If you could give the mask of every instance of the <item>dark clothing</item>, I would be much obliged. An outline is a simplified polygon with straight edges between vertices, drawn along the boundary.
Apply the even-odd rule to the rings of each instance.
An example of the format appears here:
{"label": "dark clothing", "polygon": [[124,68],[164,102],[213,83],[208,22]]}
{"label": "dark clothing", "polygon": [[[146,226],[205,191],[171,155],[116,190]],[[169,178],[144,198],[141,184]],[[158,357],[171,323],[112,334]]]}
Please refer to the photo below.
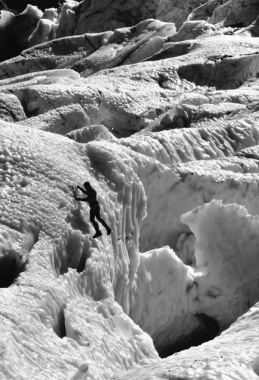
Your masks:
{"label": "dark clothing", "polygon": [[110,228],[109,227],[101,217],[100,214],[100,208],[99,204],[93,208],[91,206],[90,213],[90,220],[94,227],[97,233],[98,232],[100,231],[99,228],[98,224],[95,220],[95,218],[104,226],[108,233],[110,230]]}
{"label": "dark clothing", "polygon": [[92,188],[92,189],[87,190],[87,198],[85,200],[89,205],[91,209],[96,207],[100,205],[99,204],[97,200],[97,195],[96,191]]}
{"label": "dark clothing", "polygon": [[96,231],[96,235],[94,237],[100,236],[101,234],[98,223],[96,222],[95,218],[104,226],[107,231],[108,236],[111,232],[110,228],[101,217],[100,214],[100,206],[98,201],[97,200],[97,194],[95,190],[91,187],[88,185],[89,186],[85,189],[79,186],[77,186],[83,193],[87,195],[87,197],[85,198],[81,198],[77,197],[75,192],[73,188],[74,194],[74,196],[77,201],[84,201],[88,203],[90,208],[90,220],[94,227]]}

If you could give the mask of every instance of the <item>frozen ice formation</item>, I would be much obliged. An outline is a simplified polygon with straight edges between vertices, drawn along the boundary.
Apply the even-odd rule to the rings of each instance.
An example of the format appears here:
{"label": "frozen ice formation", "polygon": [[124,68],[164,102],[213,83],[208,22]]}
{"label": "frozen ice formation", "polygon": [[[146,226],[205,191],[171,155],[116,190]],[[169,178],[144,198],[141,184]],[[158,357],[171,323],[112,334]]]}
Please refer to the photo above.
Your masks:
{"label": "frozen ice formation", "polygon": [[127,3],[111,0],[98,1],[92,2],[90,7],[88,1],[84,1],[80,2],[72,0],[67,0],[62,7],[60,18],[60,24],[57,33],[58,38],[70,35],[77,35],[90,32],[98,33],[108,30],[127,27],[138,23],[143,20],[151,18],[155,18],[159,0],[128,0]]}
{"label": "frozen ice formation", "polygon": [[[165,248],[147,253],[143,258],[144,263],[141,269],[147,275],[143,283],[151,298],[157,295],[157,300],[152,302],[152,307],[157,302],[156,312],[148,314],[153,316],[160,312],[159,321],[168,306],[168,296],[176,293],[168,291],[171,288],[179,287],[179,297],[171,303],[181,315],[186,309],[213,330],[213,322],[203,316],[213,315],[222,330],[221,319],[227,320],[227,314],[240,313],[240,308],[250,308],[250,301],[247,295],[255,294],[258,287],[257,241],[255,236],[259,221],[258,216],[251,216],[244,207],[233,204],[222,205],[221,201],[213,201],[181,216],[182,222],[187,224],[196,237],[195,250],[196,264],[194,272]],[[170,356],[162,361],[152,361],[141,369],[137,368],[125,374],[112,377],[116,379],[143,379],[150,378],[155,379],[170,378],[189,379],[198,378],[256,379],[258,374],[258,351],[252,342],[257,339],[258,304],[240,318],[226,331],[212,341],[195,348]],[[183,291],[187,285],[187,293],[191,295],[188,302],[184,302]],[[181,280],[174,276],[175,284],[171,276],[172,270],[181,274]],[[194,322],[188,321],[187,325],[181,325],[184,331]],[[179,334],[179,326],[176,320],[174,324],[176,330],[175,334]],[[245,278],[247,269],[250,265],[249,278]],[[139,305],[143,305],[143,301],[149,298],[145,295]],[[164,335],[163,340],[170,339],[170,335]],[[159,280],[157,273],[163,277],[163,281]],[[217,316],[216,308],[221,311]],[[202,303],[207,304],[203,310]],[[177,265],[182,268],[177,270]]]}
{"label": "frozen ice formation", "polygon": [[36,29],[32,32],[28,38],[28,46],[31,47],[42,43],[46,41],[51,40],[55,38],[57,27],[58,29],[57,18],[57,12],[55,8],[51,8],[45,10],[40,20],[38,21]]}
{"label": "frozen ice formation", "polygon": [[66,136],[80,143],[87,143],[91,141],[98,140],[116,140],[115,136],[104,126],[102,125],[90,125],[92,126],[87,126],[77,129],[76,129],[71,132],[66,134]]}
{"label": "frozen ice formation", "polygon": [[0,10],[0,60],[2,61],[10,58],[20,54],[22,50],[26,49],[28,46],[28,39],[30,35],[35,29],[39,20],[42,15],[42,11],[36,7],[28,4],[24,11],[17,15],[7,10]]}
{"label": "frozen ice formation", "polygon": [[113,380],[143,379],[155,379],[153,380],[172,379],[191,380],[196,378],[201,379],[216,379],[225,378],[231,380],[239,379],[252,380],[257,380],[259,372],[258,367],[258,351],[255,342],[258,338],[258,303],[245,314],[241,317],[227,330],[212,341],[205,343],[198,347],[194,347],[181,353],[177,353],[162,360],[156,361],[152,361],[141,368],[137,368],[127,372],[112,377]]}
{"label": "frozen ice formation", "polygon": [[[109,164],[109,152],[95,155],[95,147],[89,147],[86,156],[83,146],[67,138],[28,127],[2,122],[0,130],[1,140],[1,265],[9,275],[9,283],[2,277],[2,288],[11,285],[14,276],[22,272],[19,278],[20,283],[7,289],[1,294],[3,317],[2,343],[4,352],[18,350],[20,354],[10,370],[8,359],[3,362],[5,377],[10,378],[13,374],[34,377],[37,370],[46,378],[74,376],[87,363],[89,373],[95,378],[107,378],[107,375],[131,368],[132,364],[147,358],[157,358],[151,338],[145,333],[126,315],[122,311],[115,299],[127,310],[129,306],[128,294],[137,268],[139,222],[145,213],[145,197],[143,186],[138,178],[132,171],[123,173],[126,168],[125,164],[118,162],[121,166],[121,176],[128,176],[128,186],[123,191],[124,181]],[[74,204],[68,185],[84,181],[88,177],[96,188],[103,213],[113,228],[112,238],[103,237],[99,242],[89,238],[90,227],[86,209]],[[110,179],[111,191],[104,180],[102,185],[93,176],[90,162],[95,157],[102,161],[104,171],[106,166]],[[82,327],[80,313],[86,317],[85,326],[89,326],[89,333]],[[81,311],[76,318],[75,308],[69,306],[73,300]],[[101,364],[99,356],[106,346],[108,351]],[[32,359],[29,354],[35,344],[39,344]],[[10,334],[17,330],[17,340],[10,340]],[[130,243],[125,241],[125,234],[131,235]],[[19,314],[13,307],[19,300]],[[21,366],[21,355],[28,357]],[[84,310],[92,310],[92,315],[87,316]],[[9,329],[4,328],[6,321],[11,324]],[[79,307],[81,297],[85,309]],[[99,339],[94,333],[99,330]],[[112,183],[113,170],[116,175]],[[84,299],[89,300],[89,307]],[[45,339],[49,343],[44,346]],[[111,343],[113,348],[109,352]],[[68,154],[70,165],[67,161]]]}
{"label": "frozen ice formation", "polygon": [[[236,8],[232,2],[142,2],[114,3],[112,9],[108,3],[67,0],[62,6],[57,20],[55,10],[37,13],[37,22],[29,40],[31,47],[0,63],[0,331],[0,378],[4,380],[21,379],[97,380],[120,379],[202,379],[251,380],[259,377],[258,325],[259,285],[258,279],[259,165],[258,41],[253,36],[257,29],[256,13],[248,15],[243,8],[256,10],[257,4],[239,1]],[[71,187],[82,186],[87,180],[96,191],[101,217],[111,229],[109,236],[100,224],[102,235],[95,239],[88,203],[75,200]],[[59,24],[56,37],[49,32],[54,23]],[[45,25],[48,34],[41,34],[40,28]],[[158,12],[160,20],[152,18]]]}
{"label": "frozen ice formation", "polygon": [[[178,28],[182,26],[183,22],[187,20],[189,14],[203,3],[207,4],[206,0],[195,0],[182,2],[178,0],[168,1],[170,0],[160,0],[159,3],[156,14],[157,18],[163,21],[171,21],[175,23]],[[202,20],[203,18],[198,19]]]}

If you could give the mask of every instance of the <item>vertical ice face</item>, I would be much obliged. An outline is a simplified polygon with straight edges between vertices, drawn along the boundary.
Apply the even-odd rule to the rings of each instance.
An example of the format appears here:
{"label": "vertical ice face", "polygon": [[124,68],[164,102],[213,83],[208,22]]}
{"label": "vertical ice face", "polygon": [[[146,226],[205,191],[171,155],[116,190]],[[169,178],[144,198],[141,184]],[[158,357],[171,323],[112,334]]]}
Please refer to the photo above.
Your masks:
{"label": "vertical ice face", "polygon": [[248,213],[245,207],[234,204],[223,205],[221,201],[212,201],[212,202],[199,207],[181,217],[182,222],[186,223],[194,234],[196,239],[195,248],[196,270],[203,273],[204,278],[200,283],[200,302],[204,303],[204,307],[210,315],[214,315],[219,322],[221,330],[223,329],[245,312],[258,301],[258,272],[259,268],[258,263],[258,239],[257,232],[259,224],[258,216],[253,216]]}
{"label": "vertical ice face", "polygon": [[249,214],[244,206],[233,204],[224,204],[219,200],[213,200],[181,216],[181,221],[189,227],[195,238],[194,251],[195,258],[193,267],[185,265],[168,246],[140,254],[140,263],[137,274],[136,286],[134,290],[134,300],[129,315],[146,331],[151,335],[158,350],[163,356],[165,347],[172,347],[172,351],[177,349],[177,342],[196,339],[195,334],[216,334],[225,329],[259,300],[258,293],[258,238],[257,233],[259,222],[258,216],[253,216]]}
{"label": "vertical ice face", "polygon": [[[18,264],[11,259],[21,258],[26,265],[26,270],[22,272],[15,284],[0,292],[1,310],[5,310],[1,318],[7,321],[9,328],[0,328],[4,349],[17,352],[13,365],[12,373],[34,377],[37,370],[47,379],[61,372],[72,378],[79,378],[87,373],[94,378],[105,379],[106,372],[110,374],[128,369],[134,364],[148,357],[158,358],[151,339],[120,309],[128,313],[130,308],[131,290],[134,286],[139,262],[139,238],[140,224],[146,212],[146,197],[143,185],[136,173],[137,163],[119,147],[111,152],[112,144],[93,142],[83,146],[65,137],[2,122],[0,129],[1,153],[1,192],[0,196],[1,242],[0,251],[4,265],[9,252],[12,256],[5,266],[5,271],[9,270],[10,264],[15,265],[14,275]],[[111,227],[113,233],[107,237],[104,230],[102,238],[92,239],[93,229],[89,220],[89,209],[87,205],[75,202],[68,186],[82,185],[87,179],[96,190],[102,216]],[[85,328],[92,332],[98,327],[99,334],[90,337],[90,343],[97,342],[94,350],[85,343],[85,330],[81,331],[79,320],[86,318]],[[26,357],[35,343],[34,355],[41,359],[38,364],[33,360],[29,371],[26,358],[21,365],[20,359],[22,355]],[[10,334],[14,334],[21,344],[10,338]],[[113,345],[111,357],[107,344]],[[96,355],[102,357],[98,368]],[[7,362],[7,379],[11,376]],[[16,312],[12,307],[16,304],[20,310]],[[89,300],[89,311],[85,306]],[[84,307],[76,308],[81,303]],[[16,325],[22,328],[18,331]]]}
{"label": "vertical ice face", "polygon": [[149,333],[154,340],[156,348],[161,352],[167,347],[169,347],[180,340],[189,336],[199,325],[194,315],[197,309],[198,301],[197,279],[200,274],[195,275],[193,269],[184,264],[168,246],[141,254],[140,261],[140,265],[137,273],[137,277],[134,302],[132,306],[130,315],[143,329]]}
{"label": "vertical ice face", "polygon": [[[41,234],[55,239],[56,247],[51,255],[52,265],[56,275],[61,275],[67,272],[69,268],[74,268],[80,273],[84,271],[87,261],[87,270],[91,273],[92,289],[88,282],[87,291],[96,299],[101,299],[97,284],[102,282],[100,271],[104,271],[105,276],[109,280],[114,291],[114,297],[128,314],[130,307],[130,301],[129,296],[139,264],[139,244],[140,224],[146,213],[146,197],[143,185],[136,173],[138,169],[137,163],[120,147],[106,143],[90,143],[86,145],[80,145],[68,139],[55,137],[51,135],[25,128],[21,135],[19,128],[5,123],[5,128],[1,129],[3,141],[2,152],[5,162],[2,173],[5,184],[5,202],[2,206],[2,219],[10,224],[20,216],[24,220],[31,220],[38,223]],[[86,204],[73,202],[72,194],[67,186],[71,184],[81,184],[88,178],[97,192],[103,218],[112,227],[112,233],[110,237],[106,237],[106,232],[99,241],[91,240],[92,230],[89,220],[89,210]],[[21,200],[21,208],[15,208],[13,201],[16,197]],[[12,168],[15,163],[17,170],[17,175],[13,176]],[[67,154],[70,158],[70,165],[65,165]],[[12,134],[4,138],[7,132],[12,130]],[[25,176],[27,182],[22,183]],[[97,179],[93,173],[97,173]],[[97,264],[103,260],[103,264]]]}
{"label": "vertical ice face", "polygon": [[[196,265],[192,270],[193,283],[190,282],[190,270],[188,287],[189,296],[186,303],[173,302],[178,313],[188,310],[193,306],[192,299],[194,286],[196,294],[196,309],[192,311],[196,319],[208,328],[213,329],[217,323],[220,329],[225,329],[225,323],[233,323],[230,328],[211,341],[169,357],[161,361],[150,362],[143,368],[136,368],[124,374],[120,374],[114,379],[145,379],[151,377],[156,379],[176,377],[189,379],[197,377],[202,378],[214,378],[225,377],[229,379],[256,379],[258,375],[258,350],[257,345],[252,343],[258,338],[258,303],[252,307],[258,300],[258,230],[259,218],[248,213],[245,207],[234,204],[223,205],[221,201],[214,200],[196,208],[181,217],[182,222],[187,224],[196,238],[195,249]],[[144,261],[140,264],[141,275],[139,279],[141,283],[140,289],[149,294],[152,301],[149,306],[149,311],[156,310],[156,318],[165,311],[168,304],[164,302],[163,307],[158,308],[158,299],[163,300],[163,294],[172,295],[175,288],[181,289],[187,279],[186,273],[174,284],[172,279],[177,278],[177,273],[169,270],[177,267],[177,261],[172,253],[164,248],[145,253]],[[166,337],[170,337],[170,329],[167,333]],[[145,314],[146,320],[148,316],[155,314]],[[171,284],[168,280],[170,272]],[[142,294],[143,301],[147,298]],[[176,318],[174,325],[178,322]],[[212,314],[215,319],[211,319]]]}
{"label": "vertical ice face", "polygon": [[125,312],[128,313],[130,308],[129,294],[134,282],[135,275],[139,265],[139,244],[140,224],[146,213],[146,197],[143,185],[136,173],[137,169],[137,165],[135,161],[119,147],[113,144],[104,143],[89,143],[86,147],[86,152],[92,167],[95,171],[99,173],[100,180],[109,184],[110,189],[110,197],[113,202],[110,211],[113,210],[113,215],[111,219],[112,237],[112,243],[114,258],[114,266],[115,276],[113,282],[115,299],[121,304]]}

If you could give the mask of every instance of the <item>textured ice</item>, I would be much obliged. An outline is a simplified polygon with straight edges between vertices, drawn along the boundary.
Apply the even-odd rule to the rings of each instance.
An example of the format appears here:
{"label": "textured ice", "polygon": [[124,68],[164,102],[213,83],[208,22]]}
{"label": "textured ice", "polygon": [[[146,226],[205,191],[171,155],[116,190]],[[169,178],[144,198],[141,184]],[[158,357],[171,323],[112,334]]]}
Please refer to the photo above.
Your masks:
{"label": "textured ice", "polygon": [[[257,214],[256,194],[259,180],[254,165],[244,173],[223,169],[229,165],[241,166],[242,158],[228,159],[215,169],[213,165],[200,167],[179,165],[172,168],[114,142],[93,142],[81,145],[65,138],[28,128],[23,128],[6,123],[2,127],[3,154],[6,166],[3,171],[5,202],[2,207],[1,222],[22,232],[22,223],[27,222],[39,242],[54,239],[49,265],[54,277],[71,273],[71,286],[76,288],[79,294],[91,296],[96,301],[112,297],[121,304],[126,313],[153,337],[156,347],[161,350],[190,334],[199,326],[195,313],[208,313],[208,308],[223,330],[249,307],[240,298],[240,306],[225,307],[224,314],[216,299],[215,313],[213,303],[197,302],[196,297],[214,299],[221,280],[217,274],[214,281],[203,278],[196,253],[195,258],[197,273],[183,263],[169,247],[154,249],[156,247],[168,245],[174,249],[180,236],[186,232],[193,233],[191,225],[185,226],[181,215],[197,206],[216,198],[221,199],[225,204],[235,202],[245,205],[252,214]],[[90,228],[85,206],[75,206],[67,186],[71,183],[81,183],[88,178],[97,189],[103,212],[113,230],[111,238],[102,237],[102,243],[93,241],[89,237]],[[103,179],[98,182],[92,177],[91,171],[99,172]],[[138,238],[140,233],[140,250],[148,251],[152,247],[153,251],[140,254],[138,250]],[[15,161],[16,170],[21,168],[15,176],[12,169]],[[140,222],[147,212],[147,216],[140,227]],[[153,203],[146,203],[146,195]],[[168,304],[168,293],[172,299]],[[172,286],[176,291],[169,293]],[[251,298],[251,305],[257,301]],[[67,155],[71,158],[67,165]],[[196,292],[201,288],[202,295]],[[212,202],[212,210],[216,207]]]}
{"label": "textured ice", "polygon": [[[134,27],[127,27],[101,33],[80,36],[56,40],[25,51],[23,55],[0,65],[1,77],[12,76],[0,82],[1,101],[0,142],[0,315],[1,347],[0,364],[3,380],[20,379],[164,379],[256,379],[259,373],[256,325],[258,321],[258,195],[259,174],[258,147],[258,40],[247,36],[232,35],[234,28],[221,29],[202,22],[186,22],[177,35],[173,25],[147,19]],[[74,201],[70,186],[81,185],[88,180],[97,191],[102,216],[112,229],[111,236],[104,233],[99,239],[93,239],[94,230],[90,222],[88,204]],[[71,12],[78,4],[71,2],[62,8],[69,11],[62,28],[74,29],[77,16]],[[162,359],[181,350],[208,340],[212,341]],[[70,67],[89,71],[84,78]]]}
{"label": "textured ice", "polygon": [[140,153],[156,159],[165,164],[181,162],[185,162],[193,160],[203,160],[219,158],[232,155],[236,151],[242,149],[246,146],[257,144],[259,136],[256,119],[256,114],[251,117],[236,118],[235,122],[232,120],[223,120],[210,127],[210,125],[202,128],[175,129],[171,130],[152,133],[142,133],[138,135],[133,135],[131,138],[119,140],[119,144],[129,147],[133,150]]}
{"label": "textured ice", "polygon": [[[37,116],[33,116],[19,123],[21,125],[51,132],[59,134],[64,135],[77,129],[84,127],[89,124],[89,119],[84,110],[79,104],[70,104],[72,105],[62,106],[46,112]],[[31,114],[33,115],[33,109]]]}
{"label": "textured ice", "polygon": [[[1,92],[16,95],[21,102],[28,117],[37,116],[50,112],[50,114],[35,120],[35,124],[44,129],[48,128],[46,124],[51,124],[49,120],[53,117],[53,125],[59,122],[54,120],[60,118],[53,109],[69,106],[74,107],[82,107],[83,111],[89,119],[89,124],[102,124],[119,136],[128,136],[148,126],[163,113],[177,106],[181,107],[195,127],[209,119],[225,117],[230,113],[245,109],[246,105],[258,99],[258,88],[244,87],[237,90],[220,91],[208,90],[207,86],[231,89],[239,86],[258,70],[258,43],[250,38],[237,36],[215,36],[202,39],[185,41],[180,43],[168,42],[159,55],[151,57],[152,61],[148,61],[135,64],[128,64],[108,70],[103,70],[85,79],[80,78],[79,74],[70,69],[64,69],[28,74],[5,80],[1,84]],[[122,47],[118,43],[118,64],[122,64],[127,59],[135,59],[130,44],[125,30],[117,33],[114,38],[122,35],[131,53],[129,57],[125,52],[121,52]],[[167,24],[158,27],[155,22],[150,20],[142,25],[142,30],[146,25],[153,37],[158,33],[157,28],[162,30],[167,28]],[[102,51],[102,47],[95,52],[97,62],[103,67],[109,67],[110,52],[107,56],[108,63],[101,60],[99,56]],[[103,46],[104,51],[112,49],[112,35],[111,41]],[[4,65],[12,71],[12,63],[3,63],[3,72],[0,76],[4,77]],[[222,46],[216,56],[213,46]],[[152,42],[143,31],[143,37],[145,41]],[[188,48],[184,53],[180,52],[182,48],[182,44]],[[120,54],[125,54],[125,59],[120,60]],[[17,68],[17,63],[13,62],[14,67]],[[58,134],[61,127],[57,126]],[[204,88],[196,86],[201,84]],[[89,57],[94,58],[92,53]]]}
{"label": "textured ice", "polygon": [[[175,259],[175,269],[178,262],[185,270],[181,276],[181,282],[172,283],[172,279],[177,277],[167,276],[173,268],[168,260],[172,262],[173,256],[163,249],[145,254],[146,265],[144,270],[146,277],[142,284],[151,283],[144,288],[152,297],[157,296],[157,302],[160,307],[154,308],[161,313],[158,320],[163,322],[163,315],[169,305],[175,305],[174,315],[185,313],[203,313],[215,318],[221,329],[224,328],[224,323],[230,315],[240,316],[259,299],[250,299],[253,295],[258,294],[258,269],[257,232],[259,220],[257,216],[251,216],[244,207],[233,204],[223,205],[218,201],[212,201],[182,216],[181,220],[188,225],[195,236],[195,250],[196,264],[192,272],[190,267],[185,266]],[[136,369],[114,377],[116,379],[165,379],[179,378],[189,379],[196,378],[203,379],[208,378],[215,379],[219,378],[234,379],[256,379],[258,372],[258,351],[255,343],[257,339],[258,303],[226,331],[212,341],[159,361],[152,362],[141,369]],[[168,296],[176,293],[169,292],[170,288],[183,287],[187,284],[187,302],[181,304],[174,302],[166,302]],[[152,265],[156,256],[162,262],[156,261],[156,265]],[[163,270],[158,270],[158,265],[163,265]],[[174,324],[177,328],[177,317]],[[167,278],[171,278],[171,282],[167,282]]]}
{"label": "textured ice", "polygon": [[92,125],[90,126],[86,126],[73,131],[67,134],[67,138],[68,137],[80,143],[87,143],[94,140],[117,140],[114,136],[105,126],[101,125]]}
{"label": "textured ice", "polygon": [[[81,73],[84,78],[96,72],[105,69],[111,68],[125,63],[127,64],[127,58],[132,55],[132,62],[129,59],[128,63],[132,63],[138,62],[147,57],[151,56],[162,48],[164,40],[175,33],[175,25],[170,23],[166,23],[156,20],[149,19],[143,21],[131,28],[123,28],[115,30],[109,37],[104,45],[94,53],[72,66],[72,68]],[[155,47],[157,40],[153,38],[159,37],[160,47]]]}
{"label": "textured ice", "polygon": [[[123,313],[116,301],[123,305],[124,311],[129,309],[129,290],[138,266],[138,224],[145,214],[145,194],[141,183],[133,171],[126,172],[127,166],[108,151],[96,151],[95,147],[78,144],[64,137],[17,125],[1,122],[1,202],[0,213],[2,229],[1,258],[14,253],[21,261],[26,269],[20,276],[17,284],[1,291],[1,316],[10,328],[2,326],[2,349],[6,352],[19,352],[10,368],[10,357],[3,362],[5,377],[19,376],[35,378],[39,370],[43,378],[65,378],[75,376],[88,366],[89,373],[95,378],[107,378],[107,374],[130,368],[135,363],[149,357],[158,358],[151,339]],[[75,205],[68,186],[72,183],[82,183],[88,178],[97,190],[103,216],[112,227],[113,233],[111,237],[104,236],[99,242],[90,239],[89,215],[86,206]],[[85,300],[93,299],[99,303],[90,302],[89,307],[93,309],[93,315],[88,320],[90,332],[99,325],[100,341],[94,333],[92,338],[88,335],[88,339],[93,348],[84,345],[80,339],[81,314],[70,316],[69,312],[71,300],[79,305],[81,297],[87,311]],[[109,355],[100,362],[100,347],[107,343],[108,335],[113,343],[113,360],[109,360]],[[105,179],[101,185],[91,175],[94,165],[101,165],[104,176],[109,176],[110,190]],[[17,275],[22,271],[21,265],[13,273]],[[130,245],[124,239],[131,234]],[[106,306],[102,303],[104,298],[110,300]],[[109,333],[114,325],[114,337]],[[19,312],[13,307],[19,304]],[[121,241],[117,240],[117,236],[122,236]],[[15,333],[16,338],[9,338]],[[29,354],[33,349],[33,357]],[[82,314],[84,309],[79,308]]]}
{"label": "textured ice", "polygon": [[26,116],[20,102],[19,101],[14,95],[10,94],[1,94],[0,97],[0,113],[1,119],[2,119],[9,122],[15,122],[25,120]]}

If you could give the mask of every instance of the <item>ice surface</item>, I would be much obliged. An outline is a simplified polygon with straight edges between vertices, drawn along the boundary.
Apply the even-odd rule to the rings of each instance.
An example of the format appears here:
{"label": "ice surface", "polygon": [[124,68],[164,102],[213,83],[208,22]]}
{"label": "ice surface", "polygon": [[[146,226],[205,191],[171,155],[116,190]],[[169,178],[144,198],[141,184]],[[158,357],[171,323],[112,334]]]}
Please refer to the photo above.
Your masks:
{"label": "ice surface", "polygon": [[[195,315],[207,315],[216,320],[222,331],[257,301],[256,265],[252,259],[246,265],[239,259],[240,269],[221,271],[228,257],[221,254],[224,242],[231,247],[229,263],[233,262],[238,247],[241,259],[247,240],[236,241],[236,245],[227,243],[234,224],[232,220],[248,220],[248,226],[240,225],[240,232],[247,228],[248,241],[258,219],[247,215],[244,208],[227,204],[232,203],[244,204],[251,214],[257,214],[258,167],[255,160],[250,165],[241,158],[226,158],[218,162],[207,161],[195,166],[195,162],[171,166],[165,165],[153,158],[139,153],[115,141],[92,141],[85,145],[77,143],[64,137],[31,128],[2,122],[1,134],[2,190],[1,222],[13,231],[19,231],[21,242],[16,249],[18,254],[24,252],[27,270],[20,275],[18,283],[23,285],[24,291],[29,286],[42,292],[42,306],[37,308],[40,320],[47,329],[61,339],[73,338],[80,345],[81,341],[69,326],[72,320],[81,321],[81,306],[66,323],[66,310],[77,310],[71,298],[76,297],[101,303],[106,299],[119,303],[125,312],[145,331],[151,335],[157,348],[161,351],[200,330],[200,323]],[[104,217],[112,228],[112,235],[95,241],[90,238],[91,229],[87,207],[75,204],[68,188],[71,183],[83,183],[87,178],[98,191],[98,197]],[[130,340],[123,367],[112,359],[107,374],[128,370],[135,363],[156,355],[148,338],[140,338],[147,343],[139,345]],[[224,227],[225,238],[219,251],[216,267],[213,260],[204,269],[204,260],[210,260],[207,249],[205,254],[196,249],[199,239],[198,223],[203,232],[201,238],[210,241],[210,235],[221,238],[223,234],[221,230],[215,235],[215,225]],[[79,376],[86,364],[90,375],[102,379],[102,369],[97,370],[97,360],[84,353],[69,370],[72,376]],[[183,263],[173,250],[180,246],[179,239],[189,239],[192,233],[195,237],[193,268]],[[125,322],[118,322],[115,333],[125,340],[128,335]],[[22,226],[26,221],[31,239],[26,251],[21,248],[27,233]],[[190,210],[215,198],[221,199],[225,206],[214,201],[195,212]],[[198,213],[205,214],[199,221],[195,219]],[[17,291],[15,286],[7,289],[8,293]],[[139,352],[138,358],[134,353],[134,363],[132,357],[132,351]],[[92,173],[99,173],[97,182]],[[126,316],[121,319],[132,323]],[[255,252],[252,245],[250,256]],[[206,230],[202,223],[213,231]],[[103,355],[103,364],[108,359]]]}
{"label": "ice surface", "polygon": [[[210,26],[206,23],[187,22],[176,36],[174,25],[148,19],[135,27],[127,27],[111,32],[84,35],[85,43],[79,38],[67,38],[26,51],[23,56],[0,64],[1,77],[13,76],[1,81],[0,164],[0,287],[1,373],[5,379],[120,379],[200,378],[255,379],[259,373],[256,324],[258,316],[258,194],[259,173],[258,148],[258,41],[247,36],[223,34],[234,31]],[[74,200],[70,185],[81,185],[88,180],[96,190],[102,216],[113,232],[108,237],[101,226],[103,234],[99,239],[92,239],[94,231],[89,219],[89,206]],[[213,341],[164,359],[159,359],[185,348],[204,342],[209,339]],[[70,66],[87,71],[84,78]]]}
{"label": "ice surface", "polygon": [[[44,378],[64,378],[78,376],[87,363],[89,373],[95,378],[106,379],[108,374],[128,369],[134,364],[148,357],[158,358],[151,339],[130,318],[125,315],[117,302],[121,304],[126,312],[129,308],[129,293],[138,265],[139,256],[138,249],[139,224],[145,213],[145,195],[142,184],[132,170],[119,157],[107,150],[96,149],[94,145],[81,145],[67,138],[28,127],[1,122],[1,209],[1,257],[5,257],[9,252],[16,252],[26,264],[26,269],[19,277],[17,284],[1,291],[2,319],[8,324],[9,328],[2,324],[2,338],[3,350],[18,353],[10,368],[9,356],[4,365],[6,376],[29,376],[34,379],[38,370]],[[88,178],[97,190],[103,216],[110,224],[113,232],[111,237],[104,236],[97,241],[90,238],[91,229],[87,207],[75,204],[68,187],[71,183],[81,184]],[[81,342],[77,333],[82,316],[89,313],[84,301],[92,299],[99,302],[90,306],[99,310],[96,315],[94,310],[91,318],[87,317],[89,322],[89,330],[95,333],[87,338],[93,344],[94,352],[86,346],[80,347]],[[95,166],[99,167],[103,177],[102,186],[91,174]],[[97,345],[95,330],[99,323],[103,328],[103,336]],[[113,353],[112,360],[103,344],[107,344],[108,335],[113,345]],[[79,306],[80,298],[86,309],[79,308],[81,315],[70,305],[72,299]],[[115,316],[107,318],[106,307],[111,315],[115,310]],[[109,298],[109,307],[104,305],[102,300]],[[102,366],[99,358],[105,353],[109,356],[103,356]],[[124,239],[131,235],[130,244]],[[110,333],[114,324],[114,338]],[[19,312],[12,306],[19,305]],[[29,356],[32,349],[34,357]],[[10,339],[10,335],[14,334],[15,338]],[[71,317],[68,310],[73,310]],[[98,317],[100,313],[105,317]]]}
{"label": "ice surface", "polygon": [[[171,306],[171,317],[175,314],[175,320],[172,325],[176,330],[173,334],[178,334],[181,328],[186,332],[186,327],[184,323],[184,314],[197,312],[201,315],[213,316],[219,325],[220,329],[224,329],[224,321],[233,322],[258,300],[250,298],[258,294],[258,256],[257,243],[258,216],[251,216],[244,207],[233,204],[222,205],[221,201],[213,201],[185,214],[181,217],[182,222],[188,224],[195,237],[195,252],[196,264],[193,269],[184,265],[172,252],[165,248],[145,253],[141,262],[140,271],[140,282],[143,288],[138,294],[144,293],[137,307],[145,309],[145,300],[152,298],[153,312],[143,312],[145,323],[152,317],[163,324],[167,308]],[[212,341],[172,356],[159,362],[152,362],[141,369],[137,368],[125,374],[121,374],[114,379],[142,379],[183,378],[190,379],[196,377],[202,379],[208,377],[214,379],[221,377],[228,379],[255,379],[258,372],[258,351],[255,344],[257,338],[258,304],[256,304],[226,331]],[[167,301],[176,294],[175,288],[181,296],[176,300]],[[179,326],[177,322],[177,316],[181,315],[182,321]],[[170,339],[169,331],[162,339]],[[187,296],[183,296],[181,289],[187,291]],[[191,327],[190,320],[186,326]],[[160,337],[155,334],[155,340]],[[181,273],[180,278],[176,277]]]}
{"label": "ice surface", "polygon": [[91,141],[97,140],[117,140],[114,136],[105,126],[101,125],[93,125],[89,126],[86,126],[73,131],[67,134],[67,138],[68,137],[80,143],[87,143]]}

